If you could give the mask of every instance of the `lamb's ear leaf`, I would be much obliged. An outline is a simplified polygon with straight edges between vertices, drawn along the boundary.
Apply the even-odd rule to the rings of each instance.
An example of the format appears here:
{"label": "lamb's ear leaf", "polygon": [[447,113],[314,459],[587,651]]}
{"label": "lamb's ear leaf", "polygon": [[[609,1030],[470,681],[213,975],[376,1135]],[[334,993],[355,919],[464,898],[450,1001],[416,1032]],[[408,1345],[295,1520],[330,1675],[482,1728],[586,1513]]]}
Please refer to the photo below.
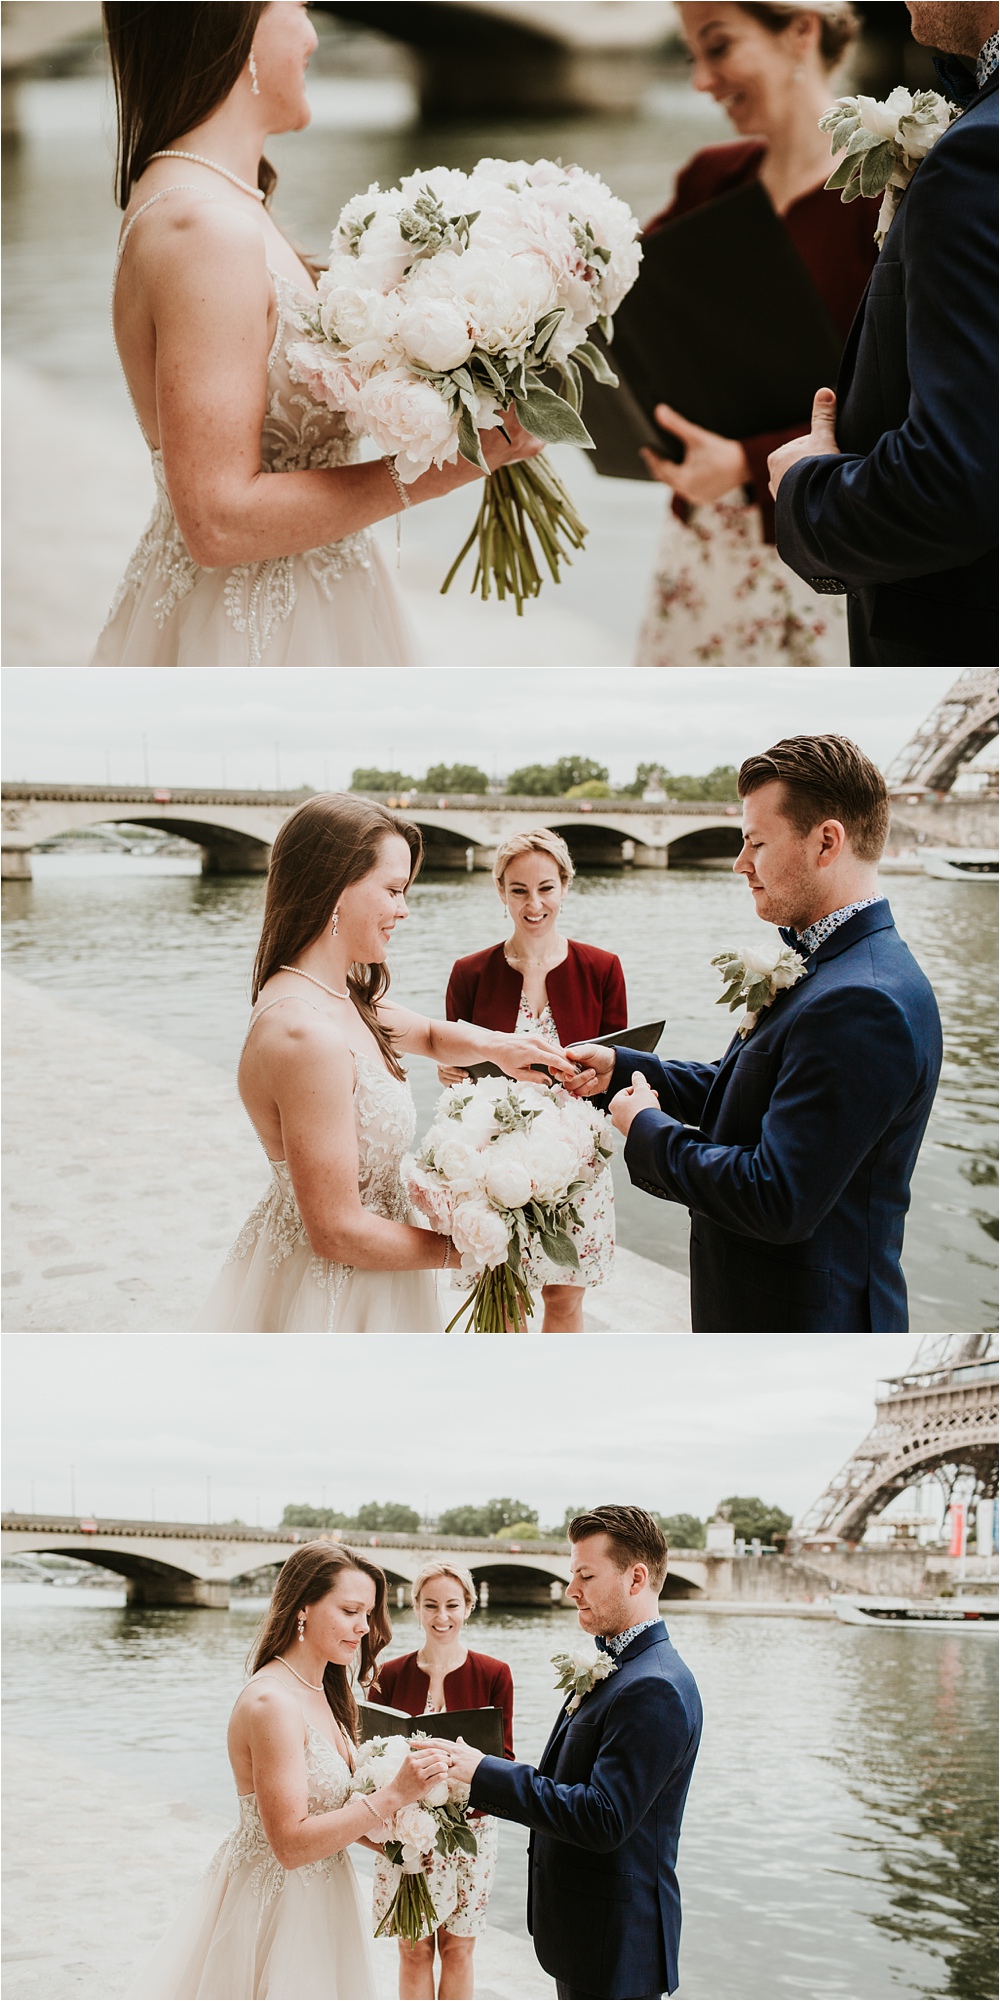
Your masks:
{"label": "lamb's ear leaf", "polygon": [[862,189],[859,180],[854,180],[845,186],[841,194],[841,202],[847,204],[861,197]]}
{"label": "lamb's ear leaf", "polygon": [[860,175],[860,187],[862,195],[870,198],[882,193],[887,185],[895,164],[895,158],[892,147],[887,141],[882,145],[866,154],[862,163]]}
{"label": "lamb's ear leaf", "polygon": [[516,413],[523,427],[533,436],[547,443],[570,443],[592,448],[594,442],[577,414],[566,401],[536,379],[529,376],[524,394],[515,398]]}
{"label": "lamb's ear leaf", "polygon": [[585,341],[573,350],[575,360],[587,367],[598,382],[611,387],[618,386],[618,379],[602,351],[593,342]]}
{"label": "lamb's ear leaf", "polygon": [[852,158],[844,157],[833,170],[824,185],[825,189],[830,190],[842,188],[852,180],[857,170],[857,162]]}
{"label": "lamb's ear leaf", "polygon": [[458,424],[459,449],[461,454],[470,464],[487,473],[489,469],[483,456],[479,440],[479,434],[470,412],[463,402],[459,411]]}
{"label": "lamb's ear leaf", "polygon": [[847,144],[847,154],[851,157],[889,143],[873,132],[861,125]]}

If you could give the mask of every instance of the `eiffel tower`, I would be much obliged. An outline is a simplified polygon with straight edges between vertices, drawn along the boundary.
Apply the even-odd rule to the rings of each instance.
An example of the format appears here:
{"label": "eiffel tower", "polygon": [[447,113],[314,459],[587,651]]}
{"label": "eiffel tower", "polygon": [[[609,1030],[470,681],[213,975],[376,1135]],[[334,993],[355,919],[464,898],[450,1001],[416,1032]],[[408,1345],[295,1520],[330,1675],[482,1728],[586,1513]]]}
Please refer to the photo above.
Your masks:
{"label": "eiffel tower", "polygon": [[941,701],[896,756],[884,774],[891,794],[919,791],[948,792],[962,766],[976,756],[998,733],[998,676],[994,669],[967,669],[960,674]]}
{"label": "eiffel tower", "polygon": [[987,1499],[997,1494],[998,1396],[998,1340],[993,1334],[924,1336],[906,1373],[879,1386],[874,1426],[796,1527],[795,1539],[861,1541],[868,1519],[878,1515],[897,1494],[931,1473],[939,1479],[948,1502],[959,1476],[973,1474],[976,1494]]}

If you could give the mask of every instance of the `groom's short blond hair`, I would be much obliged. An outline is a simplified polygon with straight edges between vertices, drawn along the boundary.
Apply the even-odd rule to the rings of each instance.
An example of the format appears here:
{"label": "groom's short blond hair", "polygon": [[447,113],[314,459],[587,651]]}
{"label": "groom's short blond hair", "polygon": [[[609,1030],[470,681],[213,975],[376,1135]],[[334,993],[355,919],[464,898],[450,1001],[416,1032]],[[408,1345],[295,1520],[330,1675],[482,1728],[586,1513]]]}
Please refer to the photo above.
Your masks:
{"label": "groom's short blond hair", "polygon": [[889,833],[890,807],[885,780],[875,764],[851,740],[833,734],[789,738],[743,761],[738,776],[738,792],[741,799],[778,780],[783,788],[782,813],[803,837],[822,821],[832,819],[841,822],[856,857],[869,863],[880,860]]}

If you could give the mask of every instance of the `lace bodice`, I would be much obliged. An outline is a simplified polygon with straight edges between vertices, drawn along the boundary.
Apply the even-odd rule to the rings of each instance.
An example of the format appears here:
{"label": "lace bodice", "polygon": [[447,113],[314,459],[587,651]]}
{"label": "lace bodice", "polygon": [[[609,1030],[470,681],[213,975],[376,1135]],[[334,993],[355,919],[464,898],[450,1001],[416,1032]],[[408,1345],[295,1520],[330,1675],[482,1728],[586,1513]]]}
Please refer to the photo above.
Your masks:
{"label": "lace bodice", "polygon": [[[393,1221],[410,1221],[409,1201],[400,1176],[400,1162],[415,1140],[416,1110],[408,1082],[394,1078],[379,1059],[355,1051],[354,1111],[358,1148],[360,1198],[363,1207]],[[251,1214],[230,1253],[230,1262],[240,1260],[261,1238],[265,1240],[268,1263],[274,1271],[296,1250],[309,1244],[286,1161],[271,1161],[272,1186]],[[313,1273],[318,1283],[336,1295],[350,1268],[314,1256]]]}
{"label": "lace bodice", "polygon": [[[266,1838],[255,1793],[239,1797],[239,1825],[213,1858],[210,1872],[224,1864],[230,1877],[246,1864],[252,1868],[251,1887],[262,1908],[281,1892],[288,1873],[277,1860]],[[351,1772],[345,1760],[319,1731],[307,1723],[305,1754],[308,1785],[308,1814],[313,1815],[342,1808],[350,1795]],[[294,1872],[298,1880],[327,1876],[346,1860],[346,1851],[342,1851],[303,1865]]]}
{"label": "lace bodice", "polygon": [[[358,442],[348,433],[343,415],[318,405],[291,376],[288,355],[290,343],[303,337],[302,313],[309,304],[308,292],[268,265],[277,308],[277,324],[267,361],[268,389],[261,439],[261,466],[267,472],[333,468],[357,459]],[[235,630],[247,636],[249,664],[258,664],[277,623],[289,617],[297,601],[296,566],[302,564],[329,599],[336,581],[353,569],[371,569],[373,545],[369,533],[365,531],[299,554],[232,566],[225,575],[224,612]],[[189,555],[172,509],[161,452],[147,438],[130,392],[137,421],[150,450],[156,493],[153,512],[125,573],[109,613],[110,623],[126,596],[143,588],[152,576],[158,588],[151,610],[160,630],[204,573]],[[165,196],[181,190],[215,200],[204,188],[179,186],[161,190],[133,214],[122,235],[115,270],[115,284],[128,237],[139,216]]]}

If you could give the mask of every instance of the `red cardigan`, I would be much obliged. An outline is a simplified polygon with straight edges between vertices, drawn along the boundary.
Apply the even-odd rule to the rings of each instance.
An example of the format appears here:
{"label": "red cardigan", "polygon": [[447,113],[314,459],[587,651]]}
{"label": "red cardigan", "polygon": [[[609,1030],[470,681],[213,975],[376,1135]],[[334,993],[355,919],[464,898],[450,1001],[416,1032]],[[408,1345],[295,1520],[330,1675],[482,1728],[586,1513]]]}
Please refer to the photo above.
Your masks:
{"label": "red cardigan", "polygon": [[[470,1650],[465,1663],[444,1678],[445,1711],[491,1707],[500,1708],[503,1717],[504,1757],[513,1760],[513,1683],[510,1668],[502,1661]],[[377,1682],[368,1690],[368,1701],[405,1711],[416,1717],[424,1716],[430,1683],[428,1675],[417,1665],[417,1653],[411,1653],[377,1665]]]}
{"label": "red cardigan", "polygon": [[[836,192],[818,188],[798,198],[780,218],[844,342],[878,257],[874,236],[878,203],[862,197],[845,206]],[[679,172],[672,203],[645,226],[647,236],[670,221],[758,177],[766,151],[763,141],[737,141],[710,146],[697,153]],[[741,440],[749,463],[753,501],[762,511],[765,541],[775,543],[775,509],[768,488],[767,456],[782,444],[809,431],[811,412],[803,409],[801,421],[794,427]],[[683,518],[687,518],[688,505],[675,497],[674,509]]]}
{"label": "red cardigan", "polygon": [[[626,990],[622,968],[618,956],[590,945],[570,940],[566,960],[545,976],[547,997],[562,1046],[624,1029],[627,1024]],[[502,943],[458,960],[453,967],[446,994],[446,1015],[449,1020],[465,1020],[477,1026],[508,1033],[515,1029],[523,984],[521,975],[507,963]]]}

